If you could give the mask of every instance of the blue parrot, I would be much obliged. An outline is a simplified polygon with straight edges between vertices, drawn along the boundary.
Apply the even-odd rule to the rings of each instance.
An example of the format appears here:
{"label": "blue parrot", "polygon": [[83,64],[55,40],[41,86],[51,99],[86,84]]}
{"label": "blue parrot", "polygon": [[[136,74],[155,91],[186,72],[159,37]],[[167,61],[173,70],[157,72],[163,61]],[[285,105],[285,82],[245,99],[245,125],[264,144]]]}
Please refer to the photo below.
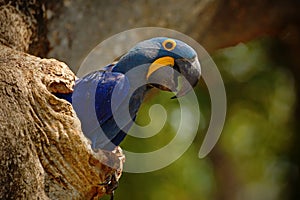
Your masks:
{"label": "blue parrot", "polygon": [[101,149],[111,151],[122,142],[135,119],[144,97],[149,90],[154,87],[167,91],[177,91],[178,83],[178,79],[180,75],[184,77],[186,81],[181,82],[180,89],[173,98],[181,97],[189,91],[197,84],[201,73],[200,64],[195,50],[185,43],[179,40],[165,37],[158,37],[140,42],[130,50],[117,61],[107,66],[102,70],[96,71],[76,80],[73,93],[69,94],[56,94],[57,97],[65,99],[71,103],[81,123],[82,130],[86,137],[91,140],[92,149]]}

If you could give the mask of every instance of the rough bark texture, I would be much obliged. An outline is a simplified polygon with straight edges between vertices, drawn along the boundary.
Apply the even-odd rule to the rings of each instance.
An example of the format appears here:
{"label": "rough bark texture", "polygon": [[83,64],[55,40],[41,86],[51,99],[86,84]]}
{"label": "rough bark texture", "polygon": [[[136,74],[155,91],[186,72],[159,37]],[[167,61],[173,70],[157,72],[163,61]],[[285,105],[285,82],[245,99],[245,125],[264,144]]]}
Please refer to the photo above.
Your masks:
{"label": "rough bark texture", "polygon": [[[116,174],[119,180],[124,159],[121,149],[117,149],[116,152],[92,151],[89,142],[84,136],[81,130],[79,121],[71,105],[67,101],[57,98],[52,94],[57,92],[70,93],[74,84],[75,76],[66,64],[53,59],[43,59],[24,53],[33,51],[40,55],[39,47],[34,45],[37,38],[38,24],[35,17],[23,11],[23,3],[16,6],[0,3],[0,57],[0,159],[0,199],[97,199],[106,193],[106,187],[98,184],[105,182],[112,174]],[[36,4],[38,11],[41,4]],[[102,163],[108,163],[109,167]]]}
{"label": "rough bark texture", "polygon": [[0,36],[0,42],[17,50],[22,51],[28,51],[30,42],[30,39],[32,35],[32,31],[31,27],[27,24],[24,18],[24,16],[20,11],[9,5],[5,6],[1,6],[0,12],[1,26],[0,31],[1,29]]}

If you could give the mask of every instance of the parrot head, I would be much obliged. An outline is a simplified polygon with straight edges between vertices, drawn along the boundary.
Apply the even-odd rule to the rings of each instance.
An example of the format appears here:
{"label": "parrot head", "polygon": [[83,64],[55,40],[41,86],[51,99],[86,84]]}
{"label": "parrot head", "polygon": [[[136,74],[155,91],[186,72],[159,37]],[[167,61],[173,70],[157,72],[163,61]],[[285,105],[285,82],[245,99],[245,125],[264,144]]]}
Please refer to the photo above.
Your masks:
{"label": "parrot head", "polygon": [[[113,71],[124,73],[124,74],[133,68],[143,65],[143,66],[147,65],[146,70],[143,70],[144,73],[138,76],[146,79],[149,86],[158,88],[162,90],[177,92],[173,98],[184,96],[188,92],[195,86],[200,78],[201,72],[200,64],[195,50],[185,43],[179,40],[165,37],[157,37],[139,43],[126,54],[120,58]],[[182,77],[179,91],[177,90],[179,79],[179,77]]]}

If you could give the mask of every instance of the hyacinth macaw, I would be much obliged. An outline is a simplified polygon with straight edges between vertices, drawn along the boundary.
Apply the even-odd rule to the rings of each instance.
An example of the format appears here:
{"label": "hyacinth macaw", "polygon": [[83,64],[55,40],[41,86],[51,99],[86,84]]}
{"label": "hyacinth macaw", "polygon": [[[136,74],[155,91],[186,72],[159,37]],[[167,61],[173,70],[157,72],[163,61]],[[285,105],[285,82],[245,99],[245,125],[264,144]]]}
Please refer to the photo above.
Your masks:
{"label": "hyacinth macaw", "polygon": [[[185,43],[179,40],[163,37],[158,37],[140,42],[124,55],[116,62],[107,66],[102,70],[96,71],[76,80],[73,92],[72,94],[56,94],[57,97],[66,99],[71,103],[77,115],[81,122],[81,127],[84,134],[91,140],[93,149],[102,149],[110,151],[120,144],[135,119],[144,97],[149,90],[154,87],[167,91],[175,91],[178,86],[178,78],[181,74],[187,81],[183,81],[180,89],[175,96],[176,98],[184,95],[196,85],[200,77],[200,66],[196,51]],[[138,79],[143,80],[145,84],[131,91],[133,86]],[[129,109],[130,119],[123,120],[125,114],[124,109]],[[116,117],[120,118],[122,122],[121,125],[116,123]],[[116,100],[112,101],[113,92],[117,96]],[[134,69],[139,69],[132,73],[128,73]],[[121,106],[127,102],[128,106]]]}

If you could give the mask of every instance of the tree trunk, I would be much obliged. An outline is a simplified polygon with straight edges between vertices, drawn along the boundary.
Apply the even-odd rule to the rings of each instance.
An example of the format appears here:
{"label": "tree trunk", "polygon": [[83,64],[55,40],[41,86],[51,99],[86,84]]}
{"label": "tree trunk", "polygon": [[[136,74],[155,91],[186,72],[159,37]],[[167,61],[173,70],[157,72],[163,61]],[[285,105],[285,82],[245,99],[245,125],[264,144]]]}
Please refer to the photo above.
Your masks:
{"label": "tree trunk", "polygon": [[[107,191],[105,185],[99,185],[114,173],[118,180],[121,175],[122,165],[124,161],[122,151],[118,148],[115,153],[100,151],[96,152],[92,151],[89,141],[85,138],[81,130],[79,121],[71,105],[66,101],[55,97],[52,93],[70,93],[74,84],[75,76],[66,64],[53,59],[43,59],[30,55],[24,52],[31,52],[42,55],[47,47],[47,41],[40,30],[43,29],[42,18],[42,3],[27,1],[15,1],[14,5],[0,2],[0,107],[0,156],[1,160],[0,171],[0,199],[92,199],[102,197]],[[102,163],[111,163],[109,167]]]}

